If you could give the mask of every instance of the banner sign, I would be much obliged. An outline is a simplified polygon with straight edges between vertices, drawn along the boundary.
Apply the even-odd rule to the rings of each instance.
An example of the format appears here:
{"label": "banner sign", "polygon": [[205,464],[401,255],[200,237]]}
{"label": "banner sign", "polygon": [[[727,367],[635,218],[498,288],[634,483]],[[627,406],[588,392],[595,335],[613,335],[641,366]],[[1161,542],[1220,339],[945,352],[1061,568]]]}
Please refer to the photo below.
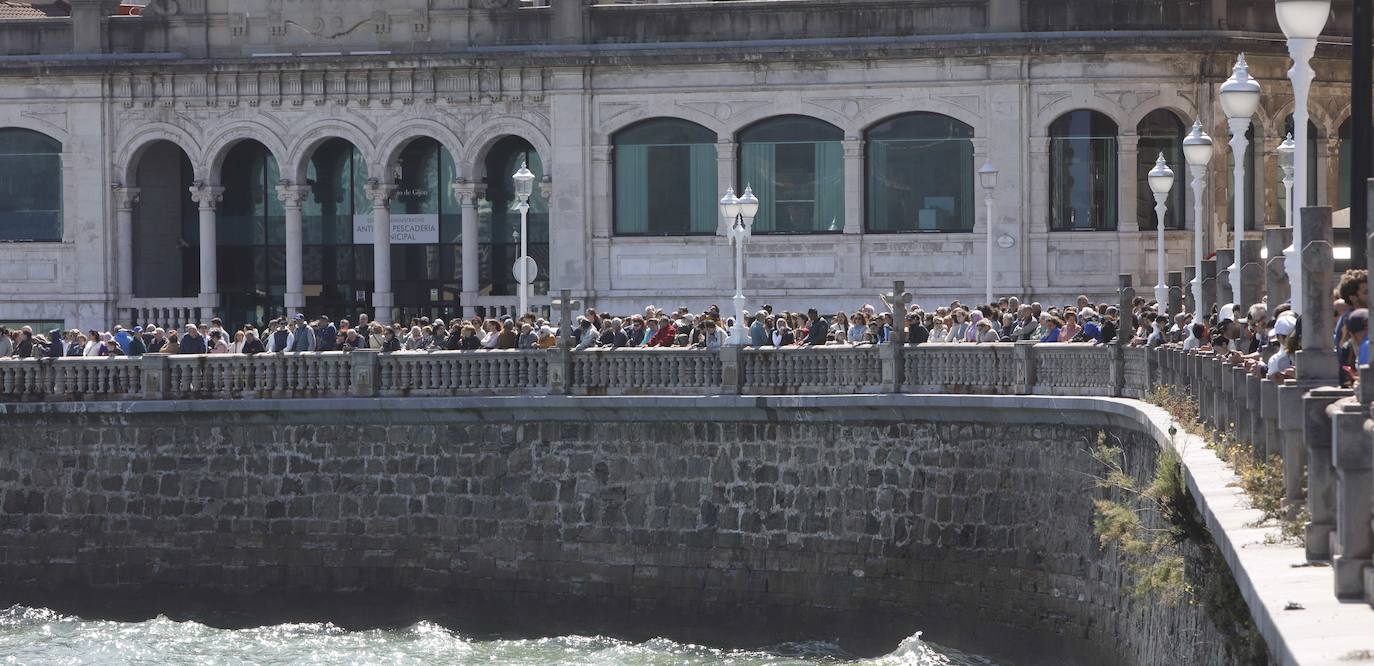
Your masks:
{"label": "banner sign", "polygon": [[[435,214],[394,214],[390,215],[391,231],[391,243],[396,244],[437,244],[439,240],[439,216]],[[374,244],[373,216],[369,214],[355,216],[353,232],[354,244]]]}

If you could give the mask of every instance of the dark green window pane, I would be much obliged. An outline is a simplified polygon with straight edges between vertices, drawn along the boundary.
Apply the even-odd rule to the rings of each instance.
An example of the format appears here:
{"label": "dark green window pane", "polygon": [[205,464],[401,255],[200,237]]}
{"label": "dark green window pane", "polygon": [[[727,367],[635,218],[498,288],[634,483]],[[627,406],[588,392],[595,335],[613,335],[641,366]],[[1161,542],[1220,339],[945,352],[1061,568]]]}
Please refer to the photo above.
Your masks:
{"label": "dark green window pane", "polygon": [[615,230],[618,235],[681,235],[714,233],[717,223],[717,178],[716,135],[708,129],[687,121],[665,118],[649,120],[617,133],[614,139],[614,166]]}
{"label": "dark green window pane", "polygon": [[867,132],[866,161],[866,224],[868,231],[876,233],[911,232],[967,232],[973,229],[973,192],[974,178],[972,128],[952,118],[933,113],[915,113],[896,117],[876,125]]}
{"label": "dark green window pane", "polygon": [[738,192],[750,187],[760,202],[759,212],[753,223],[755,233],[818,233],[843,231],[844,171],[841,130],[820,120],[799,116],[785,116],[762,121],[740,132],[740,159]]}
{"label": "dark green window pane", "polygon": [[1165,229],[1182,229],[1186,227],[1185,195],[1187,188],[1185,181],[1187,169],[1182,150],[1182,140],[1186,132],[1182,121],[1170,111],[1161,109],[1149,113],[1136,128],[1138,137],[1136,165],[1137,187],[1137,223],[1140,231],[1154,231],[1157,225],[1154,195],[1148,184],[1148,173],[1154,168],[1161,153],[1175,174],[1174,185],[1166,200]]}
{"label": "dark green window pane", "polygon": [[1055,231],[1090,230],[1107,231],[1117,229],[1117,127],[1108,117],[1096,112],[1080,110],[1070,112],[1056,120],[1050,127],[1050,191],[1051,197],[1050,228]]}
{"label": "dark green window pane", "polygon": [[61,144],[54,139],[33,131],[12,128],[0,130],[0,241],[33,241],[56,242],[62,239],[62,171]]}

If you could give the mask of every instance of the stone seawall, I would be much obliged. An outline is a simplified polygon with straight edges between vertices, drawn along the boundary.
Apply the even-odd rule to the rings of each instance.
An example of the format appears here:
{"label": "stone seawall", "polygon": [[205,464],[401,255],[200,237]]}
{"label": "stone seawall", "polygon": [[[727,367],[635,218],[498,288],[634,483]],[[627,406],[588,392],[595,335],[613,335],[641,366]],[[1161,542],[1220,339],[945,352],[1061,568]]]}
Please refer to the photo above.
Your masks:
{"label": "stone seawall", "polygon": [[694,618],[698,624],[748,623],[773,632],[866,629],[894,638],[922,630],[936,642],[1016,658],[1018,663],[1223,664],[1222,640],[1197,608],[1174,609],[1129,597],[1130,580],[1116,551],[1100,549],[1092,527],[1093,475],[1100,470],[1087,452],[1101,431],[1120,438],[1136,471],[1145,474],[1156,450],[1155,441],[1121,417],[1053,405],[1052,399],[1023,398],[1024,409],[979,408],[979,398],[964,398],[959,410],[884,397],[865,407],[858,399],[826,405],[825,399],[596,399],[538,398],[221,404],[177,403],[109,404],[83,411],[64,406],[24,406],[0,415],[0,593],[41,599],[45,591],[174,589],[242,595],[265,591],[402,593],[495,604],[573,607],[640,617]]}

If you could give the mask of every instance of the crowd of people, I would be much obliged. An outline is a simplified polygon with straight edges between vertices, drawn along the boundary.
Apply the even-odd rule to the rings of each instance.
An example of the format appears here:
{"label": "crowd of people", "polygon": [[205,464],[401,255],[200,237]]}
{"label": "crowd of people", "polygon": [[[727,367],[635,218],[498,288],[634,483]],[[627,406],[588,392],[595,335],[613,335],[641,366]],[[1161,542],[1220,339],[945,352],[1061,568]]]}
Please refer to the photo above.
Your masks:
{"label": "crowd of people", "polygon": [[[1289,303],[1275,304],[1257,303],[1245,308],[1232,303],[1213,308],[1206,321],[1195,321],[1190,313],[1181,313],[1170,317],[1138,298],[1132,315],[1140,324],[1132,344],[1161,345],[1214,354],[1244,368],[1247,373],[1278,380],[1294,378],[1295,372],[1295,355],[1302,347],[1302,323],[1305,316],[1296,314]],[[1341,385],[1348,387],[1358,383],[1358,366],[1368,364],[1369,296],[1367,270],[1346,270],[1332,295],[1330,309],[1321,315],[1333,317],[1334,325],[1332,343],[1341,368]]]}
{"label": "crowd of people", "polygon": [[[776,310],[769,304],[745,316],[746,346],[772,348],[837,345],[850,346],[890,344],[900,336],[903,344],[1023,342],[1105,344],[1120,338],[1122,344],[1151,346],[1170,345],[1227,355],[1257,374],[1292,375],[1292,357],[1301,335],[1301,323],[1286,303],[1271,308],[1262,303],[1243,308],[1230,303],[1212,309],[1205,321],[1194,321],[1191,312],[1168,315],[1158,304],[1136,297],[1128,313],[1079,295],[1074,304],[1045,308],[1039,302],[1024,303],[1012,296],[972,307],[957,301],[929,310],[916,305],[896,311],[871,305],[827,315],[810,308],[807,312]],[[355,322],[299,314],[267,322],[261,329],[251,324],[230,332],[218,318],[178,330],[149,325],[36,333],[26,327],[12,332],[0,326],[0,358],[30,358],[140,356],[144,354],[247,354],[375,349],[384,352],[545,349],[558,345],[557,324],[531,313],[517,318],[430,319],[423,317],[385,325],[360,314]],[[625,317],[588,309],[569,326],[566,346],[578,350],[594,348],[718,348],[730,344],[735,321],[713,306],[697,314],[682,306],[668,311],[651,305]],[[1333,297],[1342,364],[1354,368],[1367,355],[1368,291],[1365,271],[1349,271]]]}
{"label": "crowd of people", "polygon": [[[245,354],[375,349],[385,352],[459,350],[547,349],[557,345],[558,325],[531,313],[521,317],[455,319],[448,321],[419,317],[385,326],[360,314],[356,322],[300,315],[269,321],[261,329],[251,323],[231,332],[220,319],[168,329],[152,325],[114,326],[108,331],[78,330],[35,332],[28,327],[12,331],[0,326],[0,358],[30,358],[139,356],[150,353],[179,354]],[[824,315],[813,308],[805,312],[775,311],[771,304],[745,316],[747,346],[776,348],[805,346],[889,344],[895,327],[901,320],[906,344],[1011,342],[1015,341],[1101,343],[1113,341],[1120,322],[1115,306],[1093,305],[1085,295],[1074,305],[1044,309],[1039,302],[1024,304],[1014,297],[972,307],[956,302],[927,311],[915,305],[901,315],[866,304],[855,311]],[[669,311],[649,305],[642,312],[620,317],[588,308],[569,329],[567,344],[574,349],[643,347],[716,349],[729,343],[735,319],[723,316],[717,305],[695,314],[684,306]]]}

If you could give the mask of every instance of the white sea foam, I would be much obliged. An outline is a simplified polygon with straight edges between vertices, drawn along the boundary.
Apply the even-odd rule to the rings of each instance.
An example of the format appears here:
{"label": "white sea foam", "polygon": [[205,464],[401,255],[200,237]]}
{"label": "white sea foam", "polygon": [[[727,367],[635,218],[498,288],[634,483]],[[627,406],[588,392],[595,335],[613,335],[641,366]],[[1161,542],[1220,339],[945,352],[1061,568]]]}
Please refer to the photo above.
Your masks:
{"label": "white sea foam", "polygon": [[328,623],[285,624],[237,630],[218,629],[195,622],[177,622],[161,616],[144,622],[88,620],[43,609],[16,606],[0,611],[0,664],[83,665],[294,665],[400,665],[608,666],[810,666],[822,664],[860,664],[866,666],[990,666],[994,662],[927,644],[918,634],[904,640],[894,652],[876,659],[861,660],[846,652],[837,642],[824,640],[784,643],[757,650],[727,650],[680,643],[660,638],[638,643],[597,636],[570,636],[518,640],[480,639],[464,636],[432,622],[422,622],[402,629],[350,631]]}

